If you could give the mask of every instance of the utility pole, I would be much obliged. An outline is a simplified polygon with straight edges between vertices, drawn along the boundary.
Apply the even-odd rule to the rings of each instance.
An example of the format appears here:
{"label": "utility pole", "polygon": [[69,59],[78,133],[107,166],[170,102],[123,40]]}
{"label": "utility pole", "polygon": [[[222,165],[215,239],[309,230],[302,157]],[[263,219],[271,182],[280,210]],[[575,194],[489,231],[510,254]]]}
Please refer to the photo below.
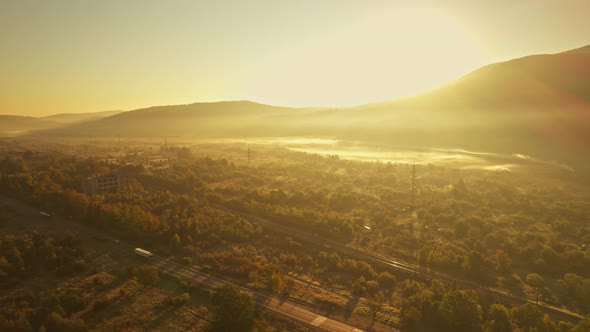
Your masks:
{"label": "utility pole", "polygon": [[250,147],[248,144],[247,155],[247,162],[250,163],[251,158],[251,154]]}
{"label": "utility pole", "polygon": [[[414,162],[412,167],[411,194],[411,207],[412,215],[413,215],[415,211],[416,187],[416,165]],[[421,238],[420,234],[421,230],[420,225],[417,225],[418,231],[416,235],[416,250],[415,254],[416,258],[415,272],[416,276],[419,274],[419,270],[420,264],[419,260],[420,242]]]}
{"label": "utility pole", "polygon": [[412,167],[412,174],[411,191],[412,189],[411,196],[411,208],[413,212],[415,210],[415,206],[416,186],[416,182],[415,184],[416,178],[416,164],[414,163]]}

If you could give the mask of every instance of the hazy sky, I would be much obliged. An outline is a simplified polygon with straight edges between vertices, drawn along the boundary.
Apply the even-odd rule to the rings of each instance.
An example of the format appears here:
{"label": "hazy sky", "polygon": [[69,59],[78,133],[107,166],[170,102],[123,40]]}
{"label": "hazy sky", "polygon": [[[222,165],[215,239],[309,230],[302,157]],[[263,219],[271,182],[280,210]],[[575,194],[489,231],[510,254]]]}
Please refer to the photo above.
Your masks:
{"label": "hazy sky", "polygon": [[0,114],[41,115],[65,112],[85,112],[120,109],[125,110],[155,105],[178,104],[206,101],[247,99],[265,103],[292,106],[328,106],[351,105],[386,100],[420,91],[456,78],[484,64],[536,53],[553,53],[590,44],[590,0],[448,0],[424,1],[270,0],[200,1],[98,0],[94,1],[0,0]]}

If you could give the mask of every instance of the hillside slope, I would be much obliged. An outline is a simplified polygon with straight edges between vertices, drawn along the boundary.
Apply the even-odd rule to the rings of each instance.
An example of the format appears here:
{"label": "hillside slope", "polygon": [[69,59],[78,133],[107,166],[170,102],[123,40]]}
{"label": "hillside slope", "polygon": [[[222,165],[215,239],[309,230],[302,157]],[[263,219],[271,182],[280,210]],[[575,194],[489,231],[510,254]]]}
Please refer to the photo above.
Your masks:
{"label": "hillside slope", "polygon": [[42,117],[39,119],[52,121],[65,124],[71,124],[90,121],[93,121],[108,117],[123,112],[121,111],[103,111],[101,112],[79,113],[63,113]]}
{"label": "hillside slope", "polygon": [[382,141],[396,141],[411,145],[435,144],[473,149],[553,155],[560,158],[567,154],[569,158],[578,158],[581,154],[590,152],[590,45],[573,51],[550,55],[535,55],[485,66],[451,83],[421,94],[393,101],[362,106],[346,111],[370,119],[380,119],[385,125],[373,124],[375,130],[370,133]]}
{"label": "hillside slope", "polygon": [[99,120],[41,132],[39,134],[57,136],[184,136],[188,137],[269,136],[319,136],[364,141],[382,145],[462,148],[476,150],[542,155],[546,157],[573,160],[583,159],[582,155],[590,153],[590,46],[557,54],[534,55],[483,67],[453,82],[418,95],[391,101],[347,108],[315,108],[301,109],[272,106],[242,101],[152,107],[118,114]]}
{"label": "hillside slope", "polygon": [[277,117],[288,115],[295,115],[304,109],[273,106],[246,101],[229,101],[227,102],[198,103],[183,105],[157,106],[120,113],[100,120],[81,123],[58,129],[38,132],[37,135],[64,136],[140,136],[144,137],[165,136],[207,137],[240,135],[245,136],[259,136],[263,134],[280,134],[272,128],[277,127],[280,130],[285,127],[276,121]]}
{"label": "hillside slope", "polygon": [[4,135],[10,136],[29,132],[33,131],[60,127],[61,124],[51,121],[30,117],[10,115],[0,115],[0,135],[6,136]]}

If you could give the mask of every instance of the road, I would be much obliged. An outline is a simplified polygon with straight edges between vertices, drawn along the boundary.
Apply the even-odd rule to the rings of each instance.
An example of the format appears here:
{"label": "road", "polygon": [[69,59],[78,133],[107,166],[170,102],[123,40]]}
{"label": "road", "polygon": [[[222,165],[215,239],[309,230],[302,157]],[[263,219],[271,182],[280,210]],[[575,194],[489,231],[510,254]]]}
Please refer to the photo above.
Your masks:
{"label": "road", "polygon": [[[259,217],[217,205],[213,205],[217,208],[262,225],[268,228],[317,245],[329,246],[334,250],[371,262],[381,264],[400,271],[418,275],[422,278],[443,280],[449,283],[456,283],[457,287],[476,289],[489,295],[498,303],[513,305],[519,305],[527,303],[535,304],[534,302],[507,294],[491,289],[483,287],[473,282],[458,279],[454,277],[430,270],[418,269],[414,265],[387,257],[380,256],[357,248],[353,248],[325,237],[318,237],[306,232]],[[583,317],[544,305],[536,305],[542,313],[548,314],[553,320],[570,322],[575,325],[581,321]],[[109,236],[84,226],[76,222],[53,215],[52,219],[70,227],[66,230],[74,230],[84,234],[105,238]],[[15,199],[0,196],[1,200],[13,207],[18,208],[23,216],[40,220],[39,211]],[[311,321],[316,323],[323,320],[322,316],[315,314],[307,315],[303,321],[294,317],[300,316],[297,310],[287,307],[279,313],[292,318],[309,325]],[[327,319],[316,327],[323,328],[327,326],[337,325],[338,321]],[[344,329],[328,329],[332,331],[355,331],[355,328],[344,324]],[[183,268],[188,268],[177,263],[171,262]],[[203,273],[193,269],[203,277]],[[297,306],[290,300],[288,304]],[[313,317],[320,317],[316,322]],[[268,309],[274,311],[275,306]],[[129,254],[133,255],[132,248]]]}
{"label": "road", "polygon": [[[266,309],[283,316],[293,319],[318,330],[323,331],[348,332],[361,330],[354,327],[330,318],[315,313],[299,306],[291,300],[278,298],[277,296],[272,296],[262,293],[253,291],[244,287],[240,287],[242,291],[251,294],[255,302]],[[167,258],[155,254],[151,260],[144,259],[145,262],[169,274],[193,283],[198,284],[208,289],[213,290],[217,287],[223,285],[226,281],[218,277],[210,275],[189,267],[183,265]],[[112,249],[116,250],[123,254],[131,256],[135,256],[133,246],[119,242],[113,245]]]}
{"label": "road", "polygon": [[[250,293],[257,304],[278,315],[292,319],[318,331],[351,332],[363,332],[359,329],[331,318],[320,315],[298,305],[292,300],[280,298],[240,287],[242,291]],[[88,240],[92,238],[110,241],[109,248],[119,255],[143,259],[134,253],[135,247],[127,243],[113,239],[108,235],[68,219],[53,215],[50,219],[42,219],[39,215],[39,211],[17,200],[0,195],[0,201],[19,211],[20,218],[31,220],[33,227],[45,225],[60,225],[63,231],[75,231],[81,235],[81,241]],[[144,259],[146,263],[170,274],[212,290],[226,282],[222,279],[183,265],[161,256],[155,255],[151,260]]]}
{"label": "road", "polygon": [[449,283],[453,283],[460,288],[464,288],[475,289],[490,296],[498,303],[510,305],[521,305],[526,303],[530,303],[537,306],[540,312],[547,314],[555,321],[562,321],[569,322],[576,325],[584,318],[578,315],[562,311],[556,308],[544,305],[538,305],[533,302],[526,299],[503,293],[499,291],[484,287],[476,283],[451,276],[431,270],[419,269],[414,265],[398,260],[374,254],[361,249],[351,247],[323,236],[315,236],[309,233],[293,227],[283,225],[273,221],[246,213],[218,205],[213,205],[217,208],[257,223],[268,228],[314,244],[328,246],[336,251],[360,258],[366,261],[388,266],[388,267],[412,274],[424,279],[438,279]]}

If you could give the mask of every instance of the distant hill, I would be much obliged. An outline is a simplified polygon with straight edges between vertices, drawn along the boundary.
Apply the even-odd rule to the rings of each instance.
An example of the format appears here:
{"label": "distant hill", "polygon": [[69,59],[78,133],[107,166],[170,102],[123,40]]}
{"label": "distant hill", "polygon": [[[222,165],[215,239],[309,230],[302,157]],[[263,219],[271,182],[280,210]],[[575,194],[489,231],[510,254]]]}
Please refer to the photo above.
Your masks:
{"label": "distant hill", "polygon": [[117,114],[123,111],[101,111],[103,112],[79,113],[64,113],[58,114],[42,117],[40,119],[66,124],[71,124],[83,122],[99,120],[100,119]]}
{"label": "distant hill", "polygon": [[325,109],[284,120],[290,123],[301,123],[310,135],[327,134],[336,137],[400,146],[419,146],[453,148],[457,147],[474,150],[530,154],[566,160],[588,159],[584,154],[590,155],[590,45],[570,52],[548,55],[534,55],[482,67],[455,81],[417,95],[391,101],[338,109]]}
{"label": "distant hill", "polygon": [[368,124],[372,129],[369,134],[360,132],[355,138],[370,139],[376,142],[389,142],[411,146],[437,145],[443,147],[458,147],[474,150],[530,154],[575,163],[582,160],[590,162],[590,53],[586,52],[590,47],[585,47],[570,52],[548,55],[535,55],[482,67],[453,82],[421,94],[392,101],[362,106],[345,111],[360,122],[375,119],[382,122]]}
{"label": "distant hill", "polygon": [[84,122],[58,129],[39,132],[38,135],[65,136],[140,136],[144,137],[167,136],[207,137],[240,135],[245,136],[258,136],[264,133],[278,134],[279,132],[271,129],[277,127],[280,131],[284,126],[278,122],[276,117],[298,114],[302,109],[266,105],[248,101],[226,101],[224,102],[198,103],[182,105],[158,106],[130,111],[121,113],[95,121]]}
{"label": "distant hill", "polygon": [[590,53],[574,52],[550,55],[535,55],[500,63],[492,64],[479,69],[454,82],[413,100],[419,105],[425,103],[430,106],[486,109],[513,109],[519,107],[535,108],[568,107],[586,107],[590,101]]}
{"label": "distant hill", "polygon": [[26,134],[35,131],[40,131],[44,130],[62,128],[68,125],[97,120],[122,112],[120,111],[104,111],[106,112],[84,113],[77,114],[73,113],[65,113],[42,117],[33,117],[10,115],[0,115],[0,136],[12,136]]}
{"label": "distant hill", "polygon": [[37,130],[42,130],[51,128],[55,128],[60,126],[60,124],[52,121],[44,120],[32,117],[19,116],[9,115],[0,115],[0,135],[5,136],[12,136],[20,134],[26,133]]}
{"label": "distant hill", "polygon": [[313,136],[339,138],[372,142],[383,145],[442,147],[541,155],[551,158],[579,160],[590,154],[590,45],[578,49],[556,54],[534,55],[482,67],[453,82],[420,94],[391,101],[346,108],[291,108],[265,105],[247,101],[240,101],[151,107],[117,114],[106,118],[38,132],[39,135],[63,136],[178,136],[195,137],[264,136]]}

